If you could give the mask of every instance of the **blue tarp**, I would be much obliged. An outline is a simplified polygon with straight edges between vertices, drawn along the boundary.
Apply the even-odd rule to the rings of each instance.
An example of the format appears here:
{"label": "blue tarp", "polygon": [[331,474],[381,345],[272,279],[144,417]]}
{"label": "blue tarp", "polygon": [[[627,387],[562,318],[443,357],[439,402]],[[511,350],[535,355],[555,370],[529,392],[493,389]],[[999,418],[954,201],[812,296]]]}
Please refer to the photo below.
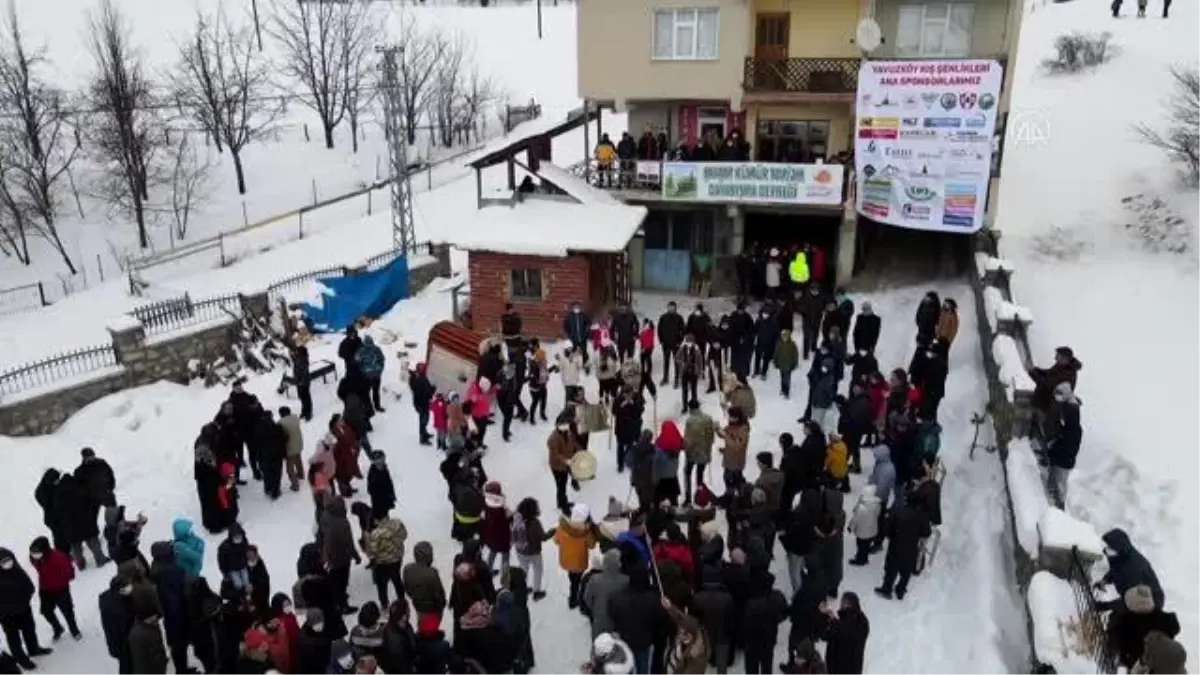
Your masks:
{"label": "blue tarp", "polygon": [[393,307],[397,302],[408,297],[409,289],[409,272],[406,257],[399,257],[383,268],[362,274],[316,280],[326,288],[320,306],[304,303],[303,308],[314,330],[318,332],[336,332],[342,330],[362,317],[378,318]]}

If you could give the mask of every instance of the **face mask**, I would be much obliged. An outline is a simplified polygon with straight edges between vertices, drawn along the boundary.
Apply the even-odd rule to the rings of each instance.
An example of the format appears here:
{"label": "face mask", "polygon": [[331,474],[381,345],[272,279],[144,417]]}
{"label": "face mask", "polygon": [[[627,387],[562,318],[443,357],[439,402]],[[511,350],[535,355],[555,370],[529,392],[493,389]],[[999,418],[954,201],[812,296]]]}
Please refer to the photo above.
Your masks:
{"label": "face mask", "polygon": [[257,567],[260,561],[256,560],[248,560],[247,563],[249,567]]}
{"label": "face mask", "polygon": [[1104,547],[1103,552],[1107,557],[1113,557],[1117,556],[1117,552],[1109,547]]}
{"label": "face mask", "polygon": [[294,609],[291,605],[286,605],[282,608],[282,612],[287,615],[294,615]]}
{"label": "face mask", "polygon": [[233,537],[231,541],[235,544],[242,544],[245,540],[241,537]]}
{"label": "face mask", "polygon": [[572,309],[572,313],[577,314],[581,312],[581,309],[577,307],[573,308]]}
{"label": "face mask", "polygon": [[11,570],[15,567],[15,562],[10,560],[6,560],[0,563],[0,569],[7,570]]}
{"label": "face mask", "polygon": [[349,655],[338,659],[338,664],[343,668],[349,668],[354,667],[355,661],[352,655]]}
{"label": "face mask", "polygon": [[31,559],[36,561],[40,560],[44,557],[42,553],[31,553],[31,556],[30,554]]}
{"label": "face mask", "polygon": [[317,623],[319,624],[313,624],[311,627],[312,630],[317,633],[320,633],[324,631],[324,624]]}
{"label": "face mask", "polygon": [[867,353],[866,350],[859,350],[858,353],[861,356],[866,356]]}
{"label": "face mask", "polygon": [[559,431],[565,432],[569,430],[569,425],[559,425],[555,428]]}
{"label": "face mask", "polygon": [[120,588],[119,593],[124,596],[131,595],[133,589],[132,585],[128,585]]}

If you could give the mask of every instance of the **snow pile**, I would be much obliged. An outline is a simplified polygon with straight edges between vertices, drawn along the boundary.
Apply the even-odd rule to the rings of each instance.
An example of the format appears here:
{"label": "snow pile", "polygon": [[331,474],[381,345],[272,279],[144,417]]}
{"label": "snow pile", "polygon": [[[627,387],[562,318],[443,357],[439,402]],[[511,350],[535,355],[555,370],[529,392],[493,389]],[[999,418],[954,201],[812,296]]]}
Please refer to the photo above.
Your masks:
{"label": "snow pile", "polygon": [[1099,559],[1104,557],[1104,544],[1099,535],[1091,524],[1072,517],[1060,509],[1051,507],[1045,510],[1038,527],[1042,547],[1066,551],[1077,548],[1087,557]]}
{"label": "snow pile", "polygon": [[135,316],[131,314],[122,314],[115,317],[108,319],[105,324],[105,329],[112,333],[120,333],[135,330],[143,327],[143,322]]}
{"label": "snow pile", "polygon": [[993,257],[988,257],[985,264],[985,270],[988,272],[1002,272],[1010,275],[1014,273],[1016,268],[1012,263],[1004,259]]}
{"label": "snow pile", "polygon": [[995,317],[998,322],[1011,322],[1016,321],[1026,325],[1032,323],[1033,319],[1032,313],[1028,308],[1006,301],[995,308]]}
{"label": "snow pile", "polygon": [[645,219],[647,208],[640,206],[610,206],[575,204],[531,196],[511,207],[493,206],[476,209],[474,203],[467,205],[471,211],[452,221],[448,220],[437,236],[437,241],[468,251],[484,251],[517,255],[564,257],[570,252],[593,252],[610,253],[623,250]]}
{"label": "snow pile", "polygon": [[1039,530],[1044,515],[1050,507],[1037,459],[1027,439],[1022,438],[1010,440],[1005,467],[1018,540],[1022,548],[1030,558],[1036,560],[1039,556],[1041,537]]}
{"label": "snow pile", "polygon": [[1053,667],[1053,672],[1061,674],[1090,674],[1098,672],[1096,663],[1081,653],[1084,632],[1082,620],[1077,614],[1073,589],[1070,583],[1044,571],[1039,571],[1032,576],[1027,593],[1027,602],[1033,624],[1034,652],[1038,662]]}
{"label": "snow pile", "polygon": [[1015,400],[1016,392],[1033,392],[1036,386],[1028,373],[1019,349],[1014,339],[1006,335],[996,335],[992,343],[992,354],[999,370],[999,378],[1005,389],[1007,401],[1012,404]]}

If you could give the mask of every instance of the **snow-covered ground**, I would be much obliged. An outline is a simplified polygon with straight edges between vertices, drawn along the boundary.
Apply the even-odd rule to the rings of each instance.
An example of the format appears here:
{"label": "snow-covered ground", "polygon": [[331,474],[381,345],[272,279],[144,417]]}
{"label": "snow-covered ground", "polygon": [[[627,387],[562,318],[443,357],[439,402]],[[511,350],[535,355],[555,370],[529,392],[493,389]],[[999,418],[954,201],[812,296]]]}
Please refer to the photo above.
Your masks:
{"label": "snow-covered ground", "polygon": [[[1001,254],[1015,264],[1014,295],[1035,317],[1030,336],[1035,359],[1045,366],[1058,345],[1070,345],[1084,365],[1078,384],[1083,405],[1084,443],[1069,488],[1068,511],[1094,524],[1099,531],[1122,526],[1154,565],[1166,589],[1167,609],[1178,613],[1183,629],[1178,638],[1192,656],[1200,652],[1200,593],[1195,580],[1200,561],[1194,519],[1200,476],[1196,419],[1200,296],[1196,266],[1197,191],[1180,189],[1160,153],[1141,142],[1131,128],[1140,121],[1156,126],[1164,115],[1161,104],[1173,94],[1169,66],[1196,67],[1197,3],[1175,3],[1169,21],[1160,19],[1161,3],[1150,2],[1149,19],[1135,19],[1132,3],[1126,3],[1123,19],[1111,19],[1107,2],[1039,3],[1024,23],[1014,85],[1013,117],[1005,151],[998,227],[1002,232]],[[1089,73],[1050,77],[1037,68],[1059,34],[1072,31],[1109,32],[1119,51],[1112,61]],[[1123,207],[1120,200],[1139,193],[1160,198],[1185,221],[1171,239],[1190,245],[1182,255],[1151,252],[1124,225],[1138,221],[1137,214]]]}
{"label": "snow-covered ground", "polygon": [[[387,174],[387,150],[378,110],[365,112],[358,153],[352,153],[348,126],[338,127],[335,149],[325,149],[317,116],[295,99],[300,87],[280,77],[272,86],[290,100],[273,138],[249,144],[244,151],[248,195],[239,196],[229,154],[219,155],[197,135],[193,144],[212,164],[206,199],[195,208],[186,238],[195,241],[313,203],[314,195],[320,200],[357,189]],[[537,40],[535,5],[507,3],[485,9],[432,0],[423,4],[392,2],[372,3],[370,10],[393,40],[407,23],[463,40],[478,71],[494,83],[502,103],[521,105],[535,98],[546,115],[559,116],[577,105],[574,60],[560,57],[575,51],[574,4],[543,7],[543,39]],[[131,219],[89,196],[96,191],[94,166],[88,157],[84,156],[75,173],[85,215],[81,218],[64,181],[60,227],[69,255],[84,272],[66,281],[72,289],[91,288],[120,274],[119,258],[146,253],[136,248],[136,231]],[[44,49],[46,77],[73,95],[94,70],[86,39],[89,16],[99,5],[99,0],[15,0],[28,49]],[[128,19],[132,43],[143,57],[159,91],[165,92],[165,80],[179,60],[179,46],[193,29],[197,8],[213,13],[215,4],[191,0],[122,0],[114,4]],[[43,280],[52,299],[63,295],[66,268],[56,254],[40,241],[33,241],[33,266],[21,266],[6,256],[0,259],[0,289]],[[464,146],[447,149],[433,146],[430,132],[421,131],[409,157],[434,158],[462,151]],[[250,0],[223,0],[221,10],[234,22],[250,22]],[[155,251],[171,247],[167,213],[157,216],[151,230]],[[502,133],[502,121],[490,110],[484,120],[486,138]],[[264,34],[264,59],[283,59],[269,34]],[[285,238],[293,227],[270,227],[267,238]],[[274,5],[258,1],[263,23],[268,25]],[[356,200],[357,216],[365,213],[365,202]],[[163,187],[161,197],[168,198],[169,188]]]}
{"label": "snow-covered ground", "polygon": [[[847,567],[843,590],[858,591],[873,625],[865,662],[868,672],[1011,672],[1022,668],[1028,648],[1008,561],[1011,557],[1000,467],[989,455],[968,459],[972,431],[970,415],[982,407],[983,381],[976,334],[964,329],[954,346],[943,419],[942,457],[948,469],[943,495],[945,518],[941,548],[929,571],[915,579],[905,601],[882,601],[870,591],[881,580],[881,555],[866,568]],[[118,501],[149,516],[142,547],[169,536],[170,521],[178,516],[200,519],[191,479],[192,438],[208,419],[227,392],[161,383],[109,396],[77,414],[57,434],[31,439],[0,438],[0,454],[11,459],[0,485],[11,497],[1,543],[20,553],[44,528],[31,492],[45,468],[73,469],[81,446],[92,446],[113,465],[118,477]],[[410,543],[424,539],[433,542],[436,559],[448,583],[448,562],[458,547],[449,537],[450,513],[437,467],[439,452],[415,444],[415,417],[408,400],[385,396],[388,411],[379,417],[372,444],[388,453],[400,500],[398,513],[409,528]],[[251,540],[261,549],[275,589],[287,592],[293,581],[298,547],[311,537],[311,504],[306,487],[272,505],[253,483],[243,490],[242,516]],[[565,608],[566,578],[556,566],[556,549],[547,549],[547,599],[532,606],[539,672],[571,672],[586,656],[590,639],[585,618]],[[552,520],[553,483],[545,467],[545,426],[516,425],[512,444],[492,437],[485,464],[490,476],[503,483],[511,504],[525,496],[537,497]],[[115,665],[105,651],[94,598],[106,588],[112,569],[84,571],[73,587],[85,641],[58,643],[56,653],[39,661],[47,672],[113,672]],[[449,297],[437,283],[419,297],[402,303],[369,329],[391,355],[407,341],[418,343],[412,360],[422,359],[427,326],[449,313]],[[795,432],[805,390],[800,381],[792,401],[780,399],[776,375],[767,382],[754,382],[760,409],[752,425],[751,450],[778,452],[778,433]],[[910,315],[924,287],[874,293],[869,298],[885,321],[879,357],[884,368],[907,363],[911,342]],[[601,513],[609,495],[625,496],[627,476],[615,474],[613,451],[602,441],[592,444],[600,462],[599,475],[576,496]],[[334,386],[315,385],[316,419],[305,427],[307,456],[334,406]],[[275,391],[276,375],[253,378],[247,386],[271,408],[286,402]],[[360,602],[375,597],[368,575],[356,568],[350,585],[353,598]],[[678,414],[678,393],[665,389],[657,406],[660,420]],[[656,316],[666,298],[638,297],[636,309]],[[217,538],[208,537],[205,571],[215,575]],[[334,357],[335,342],[326,341],[313,348],[313,358]],[[560,407],[564,395],[556,377],[550,391],[551,413]],[[703,404],[710,413],[720,416],[716,395],[706,395]],[[400,391],[393,360],[385,388]],[[940,292],[967,297],[964,285],[938,287]],[[781,554],[774,570],[782,587],[787,587]],[[963,326],[974,325],[969,303],[963,302]],[[856,492],[865,477],[853,477]],[[784,631],[777,656],[783,659]]]}

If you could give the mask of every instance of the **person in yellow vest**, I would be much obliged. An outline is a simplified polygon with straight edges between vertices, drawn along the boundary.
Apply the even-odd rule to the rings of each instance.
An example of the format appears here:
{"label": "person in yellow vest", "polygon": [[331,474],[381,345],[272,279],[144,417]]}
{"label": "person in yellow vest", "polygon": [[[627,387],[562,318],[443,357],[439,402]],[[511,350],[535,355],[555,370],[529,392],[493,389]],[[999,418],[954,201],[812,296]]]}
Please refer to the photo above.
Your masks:
{"label": "person in yellow vest", "polygon": [[798,250],[788,266],[788,274],[791,284],[793,292],[799,292],[803,291],[810,279],[810,271],[809,264],[806,253],[802,250]]}
{"label": "person in yellow vest", "polygon": [[613,173],[614,163],[617,158],[617,153],[616,148],[607,134],[603,134],[594,151],[594,157],[597,166],[598,182],[606,184],[611,188],[613,180]]}

